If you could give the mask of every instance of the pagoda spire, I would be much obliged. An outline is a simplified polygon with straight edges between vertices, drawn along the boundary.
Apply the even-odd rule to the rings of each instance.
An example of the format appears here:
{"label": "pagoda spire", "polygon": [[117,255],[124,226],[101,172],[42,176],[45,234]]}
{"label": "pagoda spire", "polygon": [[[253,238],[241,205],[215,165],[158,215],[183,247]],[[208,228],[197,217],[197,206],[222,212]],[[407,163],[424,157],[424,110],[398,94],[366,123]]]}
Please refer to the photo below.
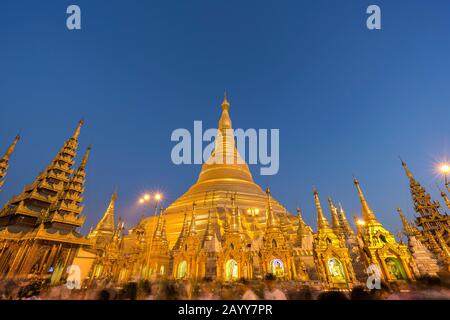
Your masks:
{"label": "pagoda spire", "polygon": [[113,242],[115,242],[119,241],[122,237],[122,231],[124,228],[124,222],[121,216],[119,216],[117,225],[114,231],[113,238]]}
{"label": "pagoda spire", "polygon": [[355,176],[354,181],[354,183],[357,189],[358,194],[360,199],[362,210],[362,212],[363,218],[366,223],[373,222],[377,222],[377,220],[375,216],[369,206],[365,198],[358,181]]}
{"label": "pagoda spire", "polygon": [[227,96],[225,92],[223,101],[221,105],[222,110],[222,114],[220,119],[219,122],[219,130],[224,130],[233,128],[232,127],[232,123],[229,114],[228,110],[229,112],[230,105],[227,99]]}
{"label": "pagoda spire", "polygon": [[115,211],[115,204],[117,197],[117,193],[114,191],[112,195],[108,206],[102,218],[96,226],[92,233],[92,236],[96,237],[95,236],[102,233],[105,234],[112,234],[114,233],[115,225],[115,219],[114,215]]}
{"label": "pagoda spire", "polygon": [[17,144],[20,139],[20,135],[18,134],[17,134],[14,139],[13,141],[5,153],[2,159],[2,160],[7,162],[9,159],[11,155],[15,149],[15,148]]}
{"label": "pagoda spire", "polygon": [[72,136],[73,141],[74,140],[77,140],[79,136],[81,129],[81,128],[83,125],[84,124],[84,120],[82,119],[80,120],[79,120],[78,124]]}
{"label": "pagoda spire", "polygon": [[4,155],[0,160],[0,192],[4,182],[4,178],[7,172],[7,170],[9,166],[9,159],[15,148],[17,144],[17,143],[20,139],[20,135],[16,135],[15,139],[13,141],[7,150]]}
{"label": "pagoda spire", "polygon": [[167,241],[166,225],[166,220],[164,217],[163,219],[161,232],[161,236],[162,240]]}
{"label": "pagoda spire", "polygon": [[327,229],[329,228],[329,224],[328,221],[324,215],[322,209],[319,198],[318,192],[315,188],[313,192],[314,196],[317,213],[317,226],[318,230],[323,229]]}
{"label": "pagoda spire", "polygon": [[235,204],[236,196],[237,195],[233,195],[231,196],[232,208],[232,212],[231,223],[229,227],[230,231],[233,232],[239,232],[239,234],[242,230],[242,226],[240,213],[239,208],[237,208]]}
{"label": "pagoda spire", "polygon": [[157,220],[157,224],[153,237],[158,239],[161,238],[162,234],[163,220],[164,209],[160,206],[159,207],[159,212]]}
{"label": "pagoda spire", "polygon": [[195,209],[196,205],[194,201],[193,205],[191,217],[190,227],[189,231],[189,235],[195,235],[197,233],[196,228],[196,224]]}
{"label": "pagoda spire", "polygon": [[353,235],[353,230],[348,221],[344,210],[340,202],[339,205],[339,216],[340,224],[344,231],[347,237]]}
{"label": "pagoda spire", "polygon": [[184,215],[182,227],[178,237],[174,246],[174,249],[180,249],[181,247],[188,235],[189,231],[188,213],[188,209],[186,205],[184,212]]}
{"label": "pagoda spire", "polygon": [[56,202],[52,203],[49,208],[49,213],[46,219],[47,222],[58,221],[58,215],[63,215],[68,224],[79,227],[84,223],[85,217],[80,215],[84,207],[81,204],[83,197],[85,178],[85,170],[87,163],[88,156],[91,150],[91,146],[89,146],[84,155],[82,162],[70,178],[69,182],[64,186],[62,191],[58,193]]}
{"label": "pagoda spire", "polygon": [[407,236],[416,236],[418,231],[411,225],[404,215],[401,208],[397,208],[397,211],[400,217],[403,227],[403,233]]}
{"label": "pagoda spire", "polygon": [[302,228],[306,227],[306,223],[304,221],[302,216],[302,212],[300,208],[298,206],[296,209],[297,213],[299,228]]}
{"label": "pagoda spire", "polygon": [[269,229],[278,229],[279,227],[279,225],[273,211],[272,203],[271,198],[271,193],[270,188],[268,188],[266,189],[267,201],[267,217],[266,228]]}
{"label": "pagoda spire", "polygon": [[205,235],[205,240],[211,240],[213,236],[214,232],[213,231],[212,225],[211,210],[208,210],[208,217],[206,230]]}
{"label": "pagoda spire", "polygon": [[[303,219],[301,209],[297,207],[298,224],[297,233],[297,237],[298,243],[300,247],[305,247],[312,248],[313,234],[312,229],[307,225]],[[308,237],[310,237],[310,240],[308,240]]]}
{"label": "pagoda spire", "polygon": [[336,207],[332,201],[331,197],[329,195],[328,197],[328,201],[329,203],[332,220],[332,225],[333,229],[339,233],[341,233],[341,225],[339,219],[338,212]]}
{"label": "pagoda spire", "polygon": [[438,217],[443,215],[439,212],[440,204],[436,201],[432,201],[431,197],[415,178],[413,176],[410,171],[405,162],[401,161],[405,171],[410,183],[410,190],[415,207],[415,211],[419,213],[422,217],[427,216],[434,216]]}

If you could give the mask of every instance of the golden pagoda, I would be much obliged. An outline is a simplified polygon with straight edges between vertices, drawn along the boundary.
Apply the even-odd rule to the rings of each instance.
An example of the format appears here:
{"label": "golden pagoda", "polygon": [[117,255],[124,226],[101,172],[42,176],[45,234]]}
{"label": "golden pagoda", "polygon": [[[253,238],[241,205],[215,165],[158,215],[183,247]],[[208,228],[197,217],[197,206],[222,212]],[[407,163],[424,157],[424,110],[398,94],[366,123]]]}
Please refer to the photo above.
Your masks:
{"label": "golden pagoda", "polygon": [[[203,166],[196,183],[189,188],[187,192],[172,203],[165,211],[165,215],[167,222],[167,235],[171,249],[175,244],[183,225],[184,209],[192,207],[192,203],[196,202],[196,215],[197,231],[202,238],[206,230],[209,210],[213,207],[217,208],[218,220],[223,234],[227,210],[231,205],[231,196],[235,197],[235,204],[242,212],[241,218],[244,227],[248,227],[252,237],[264,235],[266,220],[265,212],[266,202],[266,194],[254,181],[247,164],[241,158],[235,145],[232,129],[232,124],[229,113],[230,104],[225,96],[221,106],[222,112],[218,127],[215,148],[210,158]],[[284,216],[286,209],[273,199],[272,200],[274,215],[281,220],[281,223],[292,222],[296,219],[292,215]],[[291,227],[287,232],[290,237],[295,237],[295,228]],[[149,225],[152,218],[147,218]],[[214,161],[214,159],[221,159],[224,161]]]}
{"label": "golden pagoda", "polygon": [[360,187],[358,180],[355,177],[354,181],[361,204],[363,220],[359,222],[358,235],[362,241],[361,246],[361,255],[367,267],[373,264],[378,265],[381,270],[383,278],[388,282],[402,281],[414,279],[412,268],[413,261],[410,253],[405,245],[397,243],[393,234],[386,230],[376,218],[373,212],[369,206]]}
{"label": "golden pagoda", "polygon": [[292,245],[290,241],[286,238],[285,234],[282,230],[279,222],[273,213],[270,189],[267,189],[267,217],[266,230],[263,237],[261,251],[260,249],[263,272],[265,274],[269,273],[274,274],[277,278],[294,279],[297,277],[297,271],[294,263]]}
{"label": "golden pagoda", "polygon": [[0,277],[39,276],[51,276],[52,282],[57,282],[74,258],[80,246],[89,245],[89,241],[76,230],[83,225],[85,217],[81,215],[83,208],[81,204],[84,190],[85,172],[90,146],[85,154],[81,163],[77,169],[73,170],[74,160],[78,146],[78,138],[83,121],[80,121],[74,133],[64,144],[58,153],[44,171],[40,173],[32,184],[25,186],[21,194],[13,197],[0,211]]}
{"label": "golden pagoda", "polygon": [[397,208],[397,211],[400,217],[402,224],[402,233],[407,237],[408,241],[408,247],[413,257],[414,264],[415,268],[413,270],[417,277],[426,276],[437,276],[440,269],[438,262],[436,258],[433,253],[429,251],[423,243],[419,240],[420,236],[419,230],[412,225],[407,219],[400,208]]}
{"label": "golden pagoda", "polygon": [[317,213],[317,232],[314,239],[314,257],[319,278],[324,289],[350,289],[356,281],[352,264],[348,248],[346,247],[344,239],[336,235],[335,231],[329,225],[328,221],[324,215],[320,202],[317,190],[313,190]]}
{"label": "golden pagoda", "polygon": [[409,180],[410,184],[410,190],[414,205],[414,209],[419,214],[415,222],[421,233],[421,239],[426,246],[437,256],[443,261],[446,261],[450,268],[450,255],[444,248],[450,246],[450,216],[440,212],[440,205],[438,201],[433,201],[431,197],[415,178],[413,176],[405,162],[402,161],[402,165]]}
{"label": "golden pagoda", "polygon": [[185,213],[183,225],[184,226],[177,242],[177,246],[173,251],[173,276],[175,279],[194,278],[199,277],[202,271],[198,269],[200,265],[198,259],[201,248],[201,240],[197,232],[195,205],[193,202],[191,218],[189,224],[187,221],[187,215]]}
{"label": "golden pagoda", "polygon": [[88,237],[93,243],[96,249],[103,250],[106,246],[112,239],[115,232],[115,203],[117,198],[117,194],[118,193],[114,192],[111,197],[110,202],[102,218],[99,222],[94,229],[89,232]]}
{"label": "golden pagoda", "polygon": [[4,181],[9,165],[9,161],[10,157],[14,150],[16,146],[18,141],[19,141],[21,136],[17,135],[7,150],[4,155],[0,160],[0,193],[4,184],[5,180]]}

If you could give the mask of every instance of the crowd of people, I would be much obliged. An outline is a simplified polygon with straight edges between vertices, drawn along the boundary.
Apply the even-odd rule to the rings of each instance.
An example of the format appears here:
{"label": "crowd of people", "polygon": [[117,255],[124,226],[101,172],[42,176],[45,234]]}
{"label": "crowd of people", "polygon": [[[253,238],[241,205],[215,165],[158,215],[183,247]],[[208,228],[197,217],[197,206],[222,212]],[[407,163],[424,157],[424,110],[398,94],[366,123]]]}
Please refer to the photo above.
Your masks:
{"label": "crowd of people", "polygon": [[106,279],[102,280],[89,281],[83,284],[80,289],[75,289],[64,283],[57,285],[50,285],[48,280],[39,279],[17,280],[6,280],[0,281],[0,299],[5,300],[21,299],[26,300],[153,300],[386,300],[439,299],[450,299],[450,287],[442,283],[439,278],[428,277],[420,279],[412,283],[402,285],[381,283],[378,289],[369,290],[364,286],[357,286],[350,290],[332,291],[327,291],[294,281],[279,281],[271,274],[259,281],[243,280],[234,282],[220,282],[205,278],[201,281],[156,279],[151,281],[133,281],[120,285]]}

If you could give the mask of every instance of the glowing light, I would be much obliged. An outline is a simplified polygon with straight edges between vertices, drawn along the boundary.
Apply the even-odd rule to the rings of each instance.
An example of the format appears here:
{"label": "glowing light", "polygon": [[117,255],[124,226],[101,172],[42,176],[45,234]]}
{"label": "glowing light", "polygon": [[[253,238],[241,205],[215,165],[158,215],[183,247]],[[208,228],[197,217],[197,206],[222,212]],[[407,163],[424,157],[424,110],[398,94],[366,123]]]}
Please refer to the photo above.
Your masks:
{"label": "glowing light", "polygon": [[150,195],[149,194],[145,194],[143,198],[146,202],[147,201],[150,199]]}
{"label": "glowing light", "polygon": [[144,203],[145,199],[144,201],[144,198],[141,198],[139,199],[139,203],[142,203],[140,204]]}
{"label": "glowing light", "polygon": [[249,209],[247,209],[247,213],[251,213],[251,210]]}
{"label": "glowing light", "polygon": [[155,200],[159,201],[162,197],[163,196],[159,193],[155,194],[154,198],[155,196]]}
{"label": "glowing light", "polygon": [[446,174],[450,173],[450,165],[448,163],[444,163],[440,165],[439,170],[444,174]]}
{"label": "glowing light", "polygon": [[259,209],[255,209],[255,214],[259,214]]}
{"label": "glowing light", "polygon": [[358,225],[363,226],[366,224],[364,220],[360,219],[358,219],[357,222]]}

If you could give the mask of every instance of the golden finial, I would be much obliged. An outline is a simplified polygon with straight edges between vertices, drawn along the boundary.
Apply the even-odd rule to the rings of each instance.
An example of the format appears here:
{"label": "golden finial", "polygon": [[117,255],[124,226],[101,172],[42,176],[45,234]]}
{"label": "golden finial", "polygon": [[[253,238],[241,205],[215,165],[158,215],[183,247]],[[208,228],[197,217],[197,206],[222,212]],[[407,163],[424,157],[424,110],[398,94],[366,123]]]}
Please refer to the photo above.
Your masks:
{"label": "golden finial", "polygon": [[399,157],[402,165],[405,171],[405,172],[409,179],[414,179],[411,172],[410,173],[409,169],[406,164],[402,159],[402,158]]}
{"label": "golden finial", "polygon": [[317,212],[317,225],[318,229],[328,228],[329,226],[328,221],[324,215],[322,210],[319,198],[318,192],[316,188],[315,187],[313,193],[314,195]]}
{"label": "golden finial", "polygon": [[77,127],[72,137],[72,139],[77,140],[80,133],[81,127],[83,126],[84,122],[84,120],[82,119],[80,120],[79,121]]}
{"label": "golden finial", "polygon": [[20,135],[18,133],[15,138],[7,150],[3,158],[3,160],[5,160],[7,161],[14,150],[17,144],[17,143],[20,139]]}
{"label": "golden finial", "polygon": [[223,101],[221,105],[222,106],[222,110],[228,110],[230,106],[230,105],[227,99],[227,94],[225,90],[224,94],[224,98]]}
{"label": "golden finial", "polygon": [[369,206],[365,198],[361,188],[358,181],[356,177],[354,177],[354,183],[357,189],[358,194],[360,199],[362,210],[363,219],[367,222],[372,221],[377,221],[375,216]]}
{"label": "golden finial", "polygon": [[92,145],[88,145],[90,146],[88,147],[86,152],[82,160],[80,167],[85,168],[87,163],[90,151],[91,151]]}
{"label": "golden finial", "polygon": [[332,218],[332,224],[334,228],[341,228],[340,223],[338,215],[338,213],[337,209],[332,201],[331,197],[329,195],[328,198],[328,203],[329,201],[330,210]]}

